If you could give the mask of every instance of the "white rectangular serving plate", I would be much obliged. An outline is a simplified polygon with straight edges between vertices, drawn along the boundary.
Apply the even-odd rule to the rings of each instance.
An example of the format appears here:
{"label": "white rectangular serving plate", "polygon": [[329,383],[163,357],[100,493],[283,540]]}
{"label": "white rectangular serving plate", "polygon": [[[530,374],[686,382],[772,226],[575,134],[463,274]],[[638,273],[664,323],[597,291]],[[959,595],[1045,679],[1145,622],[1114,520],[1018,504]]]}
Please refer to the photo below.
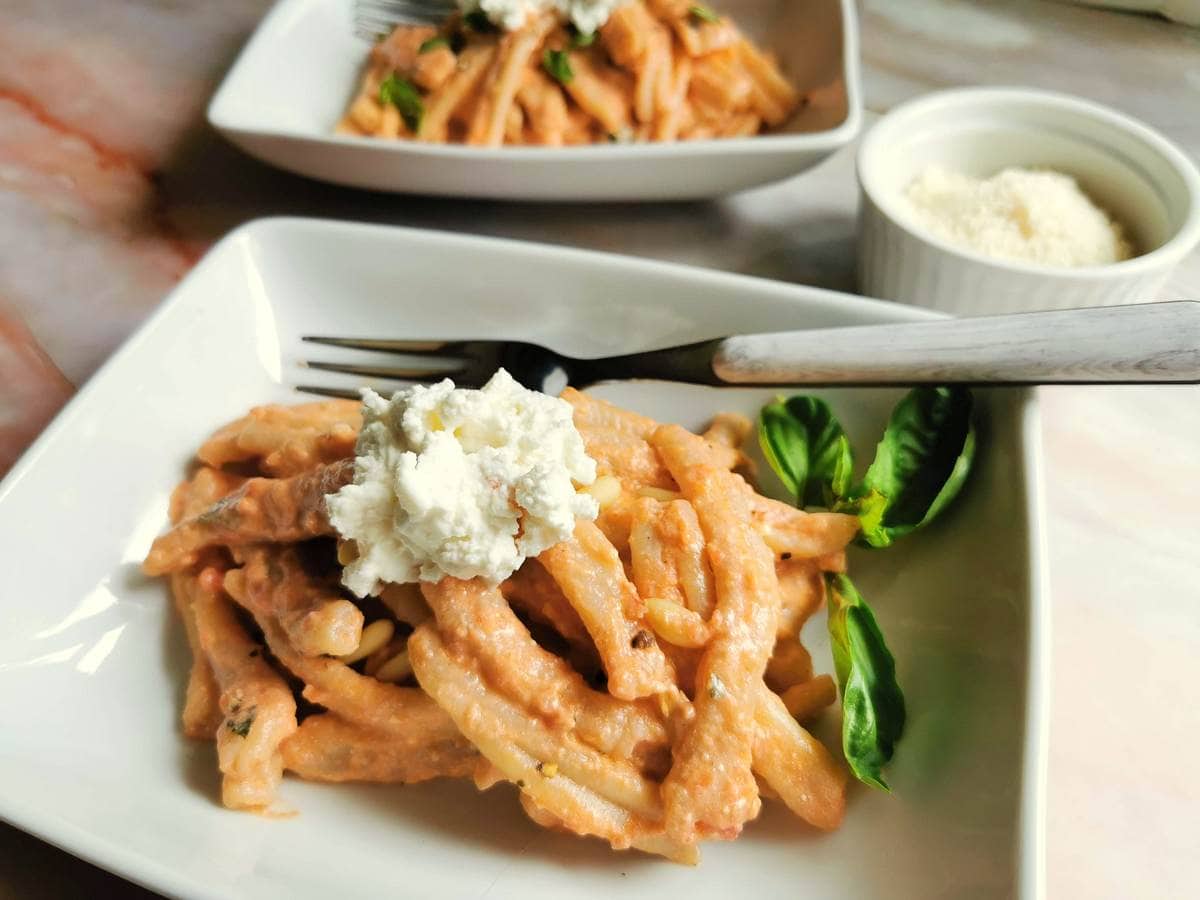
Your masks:
{"label": "white rectangular serving plate", "polygon": [[779,133],[748,138],[672,143],[619,144],[558,148],[530,147],[486,148],[335,135],[333,130],[356,91],[370,45],[353,35],[351,0],[280,0],[263,20],[219,88],[208,109],[209,123],[244,151],[272,165],[313,178],[349,186],[396,192],[525,200],[640,201],[712,197],[782,179],[807,169],[855,138],[862,119],[856,10],[852,0],[721,0],[716,7],[732,15],[746,33],[777,53],[788,76],[811,100]]}
{"label": "white rectangular serving plate", "polygon": [[[978,467],[960,500],[934,525],[885,551],[853,551],[850,571],[874,607],[895,653],[911,716],[891,772],[892,796],[852,783],[845,823],[836,834],[817,834],[771,801],[737,842],[705,844],[700,868],[684,867],[538,828],[525,819],[508,785],[480,794],[466,781],[399,787],[318,785],[287,778],[281,796],[295,817],[270,818],[221,809],[213,746],[183,739],[178,718],[189,655],[164,582],[143,579],[138,563],[166,522],[168,496],[204,436],[255,404],[301,400],[290,385],[334,376],[299,368],[304,333],[407,337],[506,337],[537,341],[576,356],[626,352],[740,332],[908,320],[927,315],[910,308],[819,290],[602,254],[434,232],[294,219],[267,219],[242,227],[217,245],[142,328],[82,390],[0,485],[0,523],[6,567],[0,652],[0,817],[80,856],[165,893],[193,897],[307,897],[354,896],[555,898],[585,896],[721,898],[742,894],[824,898],[1041,897],[1047,622],[1039,499],[1039,434],[1034,396],[1023,390],[980,391]],[[697,428],[719,410],[755,411],[775,392],[642,382],[604,384],[598,394],[659,418]],[[820,390],[841,417],[861,458],[869,456],[900,390]],[[806,634],[820,671],[832,671],[821,614]],[[837,715],[830,712],[818,733],[836,748]]]}

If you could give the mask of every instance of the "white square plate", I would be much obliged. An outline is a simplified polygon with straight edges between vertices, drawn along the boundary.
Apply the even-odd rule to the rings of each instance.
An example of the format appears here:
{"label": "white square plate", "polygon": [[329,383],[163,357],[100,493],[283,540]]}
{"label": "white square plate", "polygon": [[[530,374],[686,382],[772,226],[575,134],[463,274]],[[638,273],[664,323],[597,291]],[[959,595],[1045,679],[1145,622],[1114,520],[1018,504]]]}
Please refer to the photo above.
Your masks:
{"label": "white square plate", "polygon": [[[282,799],[300,814],[272,820],[221,809],[213,747],[183,740],[177,724],[188,653],[164,584],[141,578],[138,563],[166,522],[167,497],[205,434],[255,404],[298,399],[288,385],[321,376],[298,368],[301,334],[524,338],[579,356],[626,352],[742,331],[907,320],[925,315],[909,308],[760,280],[545,246],[382,227],[277,218],[246,225],[216,246],[133,339],[94,377],[0,485],[0,525],[6,560],[0,639],[0,817],[101,865],[170,894],[217,897],[417,896],[554,898],[586,896],[721,898],[754,888],[758,895],[832,898],[1029,897],[1040,896],[1046,623],[1041,567],[1036,410],[1030,393],[981,391],[979,466],[960,501],[937,524],[885,551],[854,553],[850,567],[889,636],[910,707],[910,722],[892,771],[893,796],[852,785],[844,828],[819,835],[771,803],[736,843],[707,845],[695,870],[539,829],[525,819],[510,788],[479,794],[465,781],[400,788],[284,783]],[[724,408],[752,414],[773,392],[642,383],[602,386],[602,395],[654,416],[694,427]],[[822,391],[841,416],[861,456],[870,452],[898,390]],[[810,639],[822,671],[831,671],[820,615]],[[821,735],[837,735],[832,714]]]}
{"label": "white square plate", "polygon": [[280,0],[260,25],[210,103],[208,121],[241,149],[271,164],[306,176],[350,186],[408,193],[532,200],[654,200],[710,197],[778,180],[804,171],[855,138],[861,122],[857,24],[853,0],[721,0],[717,7],[733,16],[747,33],[778,54],[789,78],[812,99],[780,133],[750,138],[692,142],[552,148],[484,148],[334,135],[333,130],[355,92],[369,45],[353,35],[351,0]]}

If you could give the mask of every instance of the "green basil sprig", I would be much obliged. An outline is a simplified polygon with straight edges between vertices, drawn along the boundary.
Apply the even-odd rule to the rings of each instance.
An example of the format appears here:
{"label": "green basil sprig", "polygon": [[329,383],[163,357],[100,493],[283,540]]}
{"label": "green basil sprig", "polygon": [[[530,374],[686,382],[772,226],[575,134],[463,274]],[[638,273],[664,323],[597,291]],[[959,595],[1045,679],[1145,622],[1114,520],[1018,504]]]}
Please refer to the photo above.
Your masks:
{"label": "green basil sprig", "polygon": [[906,718],[905,701],[895,675],[895,662],[871,609],[845,574],[826,574],[829,603],[829,632],[843,708],[842,742],[845,756],[855,776],[866,784],[887,791],[891,791],[883,777],[883,768],[892,758],[896,744],[902,735]]}
{"label": "green basil sprig", "polygon": [[957,496],[968,476],[975,453],[975,433],[972,423],[972,396],[964,387],[924,387],[912,391],[893,411],[875,457],[854,497],[845,506],[862,520],[862,539],[872,547],[887,547],[896,539],[930,522]]}
{"label": "green basil sprig", "polygon": [[[910,392],[893,410],[875,457],[858,486],[852,486],[853,453],[842,427],[825,401],[800,395],[764,406],[759,419],[759,440],[765,457],[800,506],[829,508],[859,517],[861,527],[860,542],[883,548],[938,516],[959,493],[970,472],[975,450],[972,395],[962,387],[920,387]],[[829,601],[828,626],[842,701],[842,740],[845,757],[856,777],[868,785],[889,791],[882,769],[892,758],[906,721],[905,700],[896,678],[894,659],[871,609],[847,576],[838,573],[825,576]]]}
{"label": "green basil sprig", "polygon": [[853,466],[853,456],[848,438],[827,403],[814,397],[796,396],[789,399],[780,399],[762,409],[759,419],[759,443],[769,463],[801,506],[823,506],[828,508],[849,492]]}
{"label": "green basil sprig", "polygon": [[802,508],[818,506],[858,516],[862,525],[861,542],[880,548],[932,521],[956,497],[968,477],[975,453],[975,431],[972,423],[973,401],[968,389],[957,387],[919,387],[910,392],[893,410],[871,465],[858,485],[851,487],[853,456],[842,427],[824,400],[799,395],[764,406],[759,419],[759,440],[766,459]]}

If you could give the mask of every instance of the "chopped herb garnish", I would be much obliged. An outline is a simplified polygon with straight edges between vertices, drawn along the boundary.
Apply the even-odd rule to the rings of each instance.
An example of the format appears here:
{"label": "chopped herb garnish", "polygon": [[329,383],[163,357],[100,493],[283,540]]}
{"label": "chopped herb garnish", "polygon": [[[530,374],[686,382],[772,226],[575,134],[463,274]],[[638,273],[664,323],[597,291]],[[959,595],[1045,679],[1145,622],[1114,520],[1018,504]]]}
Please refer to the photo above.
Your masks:
{"label": "chopped herb garnish", "polygon": [[418,53],[423,54],[431,51],[440,47],[450,47],[450,41],[445,37],[440,35],[429,39],[422,43],[419,48]]}
{"label": "chopped herb garnish", "polygon": [[574,78],[567,51],[547,49],[544,53],[542,64],[546,72],[562,84],[569,84]]}
{"label": "chopped herb garnish", "polygon": [[718,23],[721,19],[713,10],[706,6],[697,4],[693,5],[689,8],[689,14],[694,18],[701,21],[711,23]]}
{"label": "chopped herb garnish", "polygon": [[589,47],[595,42],[597,36],[595,31],[587,32],[582,32],[573,24],[569,26],[571,48],[577,49]]}
{"label": "chopped herb garnish", "polygon": [[218,501],[197,517],[197,522],[203,524],[229,525],[231,519],[236,520],[239,516],[237,505],[241,499],[236,491]]}
{"label": "chopped herb garnish", "polygon": [[416,88],[409,82],[392,74],[380,84],[379,95],[380,102],[384,104],[393,104],[399,109],[401,116],[408,128],[414,133],[418,131],[424,114],[424,106],[421,98]]}
{"label": "chopped herb garnish", "polygon": [[227,720],[227,726],[230,731],[241,737],[246,737],[251,729],[255,718],[255,710],[251,709],[247,716],[237,721],[231,720]]}
{"label": "chopped herb garnish", "polygon": [[478,9],[464,15],[463,20],[464,24],[470,29],[479,33],[494,33],[499,30],[482,9]]}

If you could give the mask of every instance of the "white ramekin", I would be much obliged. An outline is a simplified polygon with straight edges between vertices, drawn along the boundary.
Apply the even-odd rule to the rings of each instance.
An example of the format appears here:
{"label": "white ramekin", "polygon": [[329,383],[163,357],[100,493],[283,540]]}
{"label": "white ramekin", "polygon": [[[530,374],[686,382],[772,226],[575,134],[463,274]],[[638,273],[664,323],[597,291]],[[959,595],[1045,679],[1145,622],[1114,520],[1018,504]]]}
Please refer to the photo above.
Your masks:
{"label": "white ramekin", "polygon": [[[902,105],[884,116],[865,136],[856,161],[862,197],[859,227],[859,273],[861,290],[865,295],[930,307],[960,315],[1104,305],[1153,300],[1176,264],[1200,242],[1200,172],[1177,147],[1151,128],[1103,106],[1062,94],[1015,88],[966,88],[933,93]],[[903,194],[908,185],[931,163],[985,178],[1007,166],[1052,168],[1074,176],[1086,193],[1124,225],[1141,255],[1112,265],[1064,268],[993,259],[929,235],[913,218]]]}

